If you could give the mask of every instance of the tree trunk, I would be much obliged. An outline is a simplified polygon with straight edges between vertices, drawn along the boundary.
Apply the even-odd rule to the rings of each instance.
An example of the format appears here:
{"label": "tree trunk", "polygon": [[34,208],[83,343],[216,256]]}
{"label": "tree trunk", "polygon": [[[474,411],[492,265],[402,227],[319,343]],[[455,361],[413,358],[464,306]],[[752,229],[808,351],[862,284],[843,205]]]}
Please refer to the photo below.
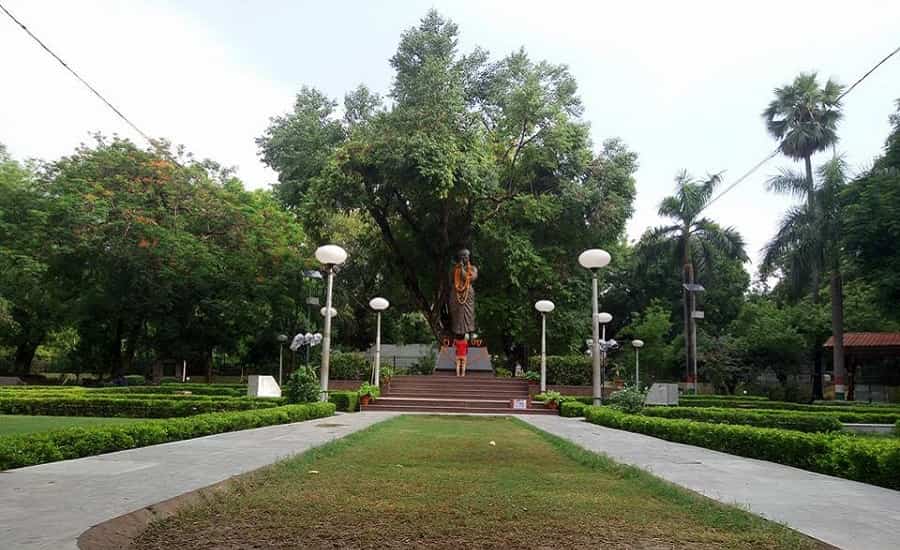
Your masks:
{"label": "tree trunk", "polygon": [[30,339],[23,342],[19,342],[17,346],[14,361],[14,372],[17,374],[30,374],[32,364],[37,348],[40,344],[41,339]]}
{"label": "tree trunk", "polygon": [[[691,308],[690,303],[692,298],[691,294],[683,285],[683,304],[685,348],[686,352],[685,357],[686,380],[692,380],[692,361],[695,351],[693,348],[692,331],[694,321],[691,316]],[[683,247],[683,258],[682,279],[685,284],[694,284],[694,271],[690,255],[690,242],[686,237]],[[685,234],[689,236],[689,228],[685,228]]]}
{"label": "tree trunk", "polygon": [[[821,346],[821,342],[814,338],[813,345],[813,388],[812,386],[813,399],[821,399],[824,397],[823,386],[823,352]],[[807,198],[808,209],[811,213],[814,212],[815,204],[815,198],[813,177],[811,161],[811,155],[804,156],[805,172],[808,193]],[[813,305],[818,305],[820,301],[819,296],[819,291],[821,284],[820,268],[818,258],[815,258],[811,266],[811,273],[812,301]]]}
{"label": "tree trunk", "polygon": [[830,279],[832,335],[834,343],[833,350],[833,358],[835,393],[835,398],[841,400],[846,398],[845,388],[846,376],[844,345],[843,338],[844,334],[843,319],[843,305],[842,276],[839,268],[835,267],[832,271]]}
{"label": "tree trunk", "polygon": [[121,348],[123,325],[122,319],[117,319],[113,336],[109,343],[108,354],[108,364],[111,378],[115,379],[122,375],[122,370],[123,366]]}
{"label": "tree trunk", "polygon": [[206,383],[211,384],[213,380],[213,366],[212,349],[204,350],[202,357],[203,362],[205,363]]}

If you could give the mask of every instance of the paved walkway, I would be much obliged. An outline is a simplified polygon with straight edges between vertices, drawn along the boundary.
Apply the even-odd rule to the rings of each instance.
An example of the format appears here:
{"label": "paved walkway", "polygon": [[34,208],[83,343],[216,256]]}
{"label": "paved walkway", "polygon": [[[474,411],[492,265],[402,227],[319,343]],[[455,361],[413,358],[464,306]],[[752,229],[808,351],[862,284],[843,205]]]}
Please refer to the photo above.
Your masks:
{"label": "paved walkway", "polygon": [[594,452],[603,453],[618,462],[637,466],[669,481],[725,503],[740,505],[754,513],[787,525],[801,532],[835,546],[849,550],[895,550],[900,548],[900,492],[802,470],[769,462],[745,458],[587,423],[582,420],[550,416],[523,416],[519,418],[545,431],[568,440]]}
{"label": "paved walkway", "polygon": [[76,550],[76,538],[92,526],[133,511],[259,468],[362,429],[397,414],[384,412],[340,415],[304,422],[227,433],[96,456],[0,472],[0,549]]}

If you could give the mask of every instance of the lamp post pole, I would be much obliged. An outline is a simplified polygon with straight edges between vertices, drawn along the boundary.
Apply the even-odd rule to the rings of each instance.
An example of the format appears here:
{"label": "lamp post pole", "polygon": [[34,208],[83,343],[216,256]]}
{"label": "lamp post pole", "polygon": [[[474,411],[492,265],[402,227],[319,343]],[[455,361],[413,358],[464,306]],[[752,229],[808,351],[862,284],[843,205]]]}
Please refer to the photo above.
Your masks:
{"label": "lamp post pole", "polygon": [[377,297],[370,300],[369,305],[372,309],[376,311],[377,316],[376,323],[376,345],[373,372],[373,382],[376,387],[380,387],[380,371],[381,349],[381,313],[389,307],[389,301],[381,297]]}
{"label": "lamp post pole", "polygon": [[641,339],[637,339],[632,340],[632,345],[635,350],[635,387],[640,390],[639,362],[639,352],[641,347],[643,347],[644,343]]}
{"label": "lamp post pole", "polygon": [[320,376],[321,401],[328,402],[328,392],[332,318],[333,314],[332,301],[333,282],[336,266],[343,264],[347,257],[347,252],[341,247],[334,245],[319,246],[315,253],[316,259],[323,265],[327,275],[327,283],[324,327]]}
{"label": "lamp post pole", "polygon": [[283,350],[284,344],[288,339],[287,335],[283,334],[279,334],[277,338],[279,342],[279,374],[278,381],[280,387],[283,383]]}
{"label": "lamp post pole", "polygon": [[334,275],[333,268],[329,267],[327,277],[326,306],[325,306],[327,314],[325,315],[322,348],[322,352],[320,376],[320,381],[321,401],[328,401],[328,391],[330,360],[331,334],[332,316],[330,313],[332,309],[332,301],[333,279]]}
{"label": "lamp post pole", "polygon": [[599,326],[599,302],[598,279],[598,270],[608,265],[611,259],[609,253],[600,249],[590,249],[581,253],[578,258],[579,265],[590,270],[592,275],[592,356],[593,370],[593,405],[602,405],[602,369],[600,353]]}
{"label": "lamp post pole", "polygon": [[550,300],[541,300],[535,303],[535,307],[541,314],[542,319],[541,338],[541,357],[540,370],[541,368],[540,389],[541,393],[546,392],[546,315],[554,310],[555,306]]}
{"label": "lamp post pole", "polygon": [[602,370],[599,333],[600,333],[598,293],[598,278],[596,270],[592,270],[592,337],[593,341],[592,346],[593,388],[593,405],[602,405],[602,389],[603,385],[602,376]]}

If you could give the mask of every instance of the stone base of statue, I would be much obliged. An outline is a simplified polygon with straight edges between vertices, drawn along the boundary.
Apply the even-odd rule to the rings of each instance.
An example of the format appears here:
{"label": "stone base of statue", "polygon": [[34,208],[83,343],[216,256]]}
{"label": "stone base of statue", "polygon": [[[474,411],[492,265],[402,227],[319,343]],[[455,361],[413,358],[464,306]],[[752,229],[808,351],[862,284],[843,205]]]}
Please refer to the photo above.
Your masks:
{"label": "stone base of statue", "polygon": [[[470,345],[468,349],[466,371],[467,375],[474,374],[493,374],[490,356],[486,347]],[[435,370],[435,374],[455,374],[456,370],[455,365],[455,348],[452,346],[442,345],[438,355]]]}

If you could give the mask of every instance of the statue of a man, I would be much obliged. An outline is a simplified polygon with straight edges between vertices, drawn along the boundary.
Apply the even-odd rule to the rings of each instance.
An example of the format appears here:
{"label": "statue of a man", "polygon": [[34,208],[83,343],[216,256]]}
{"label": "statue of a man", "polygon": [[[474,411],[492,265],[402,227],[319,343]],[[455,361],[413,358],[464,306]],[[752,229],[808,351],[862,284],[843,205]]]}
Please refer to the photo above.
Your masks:
{"label": "statue of a man", "polygon": [[464,248],[457,253],[457,261],[451,273],[451,288],[449,300],[449,309],[451,321],[451,332],[455,338],[462,338],[471,333],[475,333],[475,290],[473,284],[478,278],[478,270],[470,261],[470,252]]}

